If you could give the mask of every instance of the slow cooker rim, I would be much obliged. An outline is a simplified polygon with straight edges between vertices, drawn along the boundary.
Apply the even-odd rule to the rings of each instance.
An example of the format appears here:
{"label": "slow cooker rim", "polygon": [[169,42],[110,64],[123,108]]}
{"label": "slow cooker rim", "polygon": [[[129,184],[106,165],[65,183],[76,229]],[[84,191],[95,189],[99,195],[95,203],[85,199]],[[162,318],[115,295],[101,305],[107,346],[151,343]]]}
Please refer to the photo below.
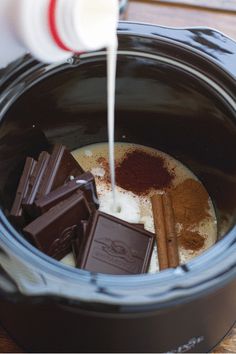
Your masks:
{"label": "slow cooker rim", "polygon": [[[119,21],[118,35],[123,35],[130,34],[134,36],[150,38],[159,40],[165,42],[169,42],[172,44],[177,44],[183,49],[190,50],[191,53],[199,54],[203,58],[208,60],[219,68],[227,75],[232,78],[232,76],[236,77],[236,70],[234,75],[225,67],[224,62],[219,58],[216,53],[216,57],[210,53],[206,51],[207,46],[202,45],[201,48],[197,47],[190,46],[190,44],[185,42],[184,38],[179,38],[178,33],[180,31],[188,32],[191,31],[200,31],[200,34],[205,34],[206,31],[210,31],[214,34],[220,35],[224,41],[227,40],[227,45],[229,48],[229,43],[236,46],[236,38],[235,40],[230,37],[226,35],[222,32],[211,27],[205,26],[178,27],[176,27],[157,25],[150,23],[130,21]],[[172,31],[172,36],[171,38],[165,34],[151,32],[154,28],[162,29],[164,32],[170,30]],[[143,33],[136,30],[135,29],[141,25],[142,27]],[[174,31],[177,33],[177,37],[173,36]],[[236,55],[236,51],[234,49],[234,53],[230,53]],[[129,24],[131,27],[126,28]],[[196,39],[194,42],[196,43]]]}
{"label": "slow cooker rim", "polygon": [[[166,281],[170,281],[170,276],[177,277],[178,273],[186,277],[189,272],[185,269],[180,267],[175,270],[168,270],[164,272],[154,275],[133,276],[129,276],[127,281],[130,283],[132,277],[136,281],[138,276],[140,278],[146,277],[145,283],[149,281],[147,278],[150,278],[150,282],[152,279],[156,279],[156,277],[165,277],[163,276],[168,274]],[[50,260],[51,265],[56,268],[64,268],[67,272],[75,272],[78,276],[78,272],[83,272],[83,278],[91,279],[89,272],[82,271],[71,268],[71,269],[67,267],[62,265],[59,266],[58,262],[51,259],[37,250],[27,243],[32,249],[36,252],[41,260],[44,259],[48,265]],[[105,277],[108,281],[105,281],[106,287],[108,287],[107,282],[113,282],[115,276],[103,275],[99,274],[96,278],[97,286],[99,282],[104,283]],[[5,225],[5,230],[8,230],[9,234],[14,237],[16,236],[7,223],[10,224],[2,212],[0,215],[0,219],[3,225]],[[235,228],[227,235],[226,235],[225,239],[221,240],[221,245],[227,241],[228,238],[231,234],[232,241],[236,241],[236,228]],[[198,264],[201,257],[202,260],[206,256],[205,254],[201,256],[188,263],[188,267],[194,268],[194,264],[197,262]],[[22,241],[26,242],[21,235],[17,233],[17,238],[19,242],[19,236]],[[219,243],[212,248],[212,249],[207,251],[208,254],[212,252]],[[116,276],[115,282],[117,283],[119,277]],[[124,277],[120,277],[122,282],[124,279]],[[235,271],[233,277],[235,276],[236,272],[236,266]],[[133,33],[129,33],[130,36]],[[86,273],[86,277],[85,277],[84,273]],[[33,252],[31,252],[32,257]],[[141,285],[139,281],[139,286]],[[234,252],[234,249],[231,250]]]}
{"label": "slow cooker rim", "polygon": [[[99,52],[90,53],[86,54],[82,54],[80,60],[76,57],[71,59],[69,63],[57,64],[50,64],[45,67],[45,64],[40,64],[31,59],[29,60],[33,65],[24,74],[22,74],[8,86],[4,89],[0,96],[0,123],[4,116],[17,99],[21,96],[32,87],[44,79],[55,74],[59,71],[65,70],[74,66],[76,67],[81,64],[81,61],[91,57],[105,55],[106,52],[101,51]],[[179,61],[175,59],[167,58],[165,56],[157,55],[150,53],[145,53],[141,51],[123,50],[118,50],[118,56],[127,54],[128,55],[134,56],[134,53],[138,57],[142,57],[150,59],[154,59],[159,57],[160,61],[162,57],[164,63],[169,61],[170,65],[173,65],[179,66],[180,70],[184,65],[187,68],[186,64]],[[231,107],[235,110],[236,104],[235,100],[232,96],[232,90],[229,92],[226,91],[224,86],[220,87],[219,83],[203,73],[194,68],[190,67],[186,70],[190,73],[196,72],[201,80],[207,82],[209,85],[209,81],[216,85],[211,86],[215,89],[216,86],[218,86],[218,93],[220,93],[220,90],[224,92],[223,96],[228,96],[227,100]],[[15,94],[15,85],[22,84],[22,79],[27,79],[29,83],[25,86],[24,80],[23,83],[24,89],[19,91],[18,95]],[[35,77],[35,70],[39,70],[41,77],[37,79]],[[6,100],[10,100],[10,105],[8,104],[4,111],[1,106],[5,105]],[[229,72],[220,68],[223,74],[229,75]],[[30,82],[31,78],[31,73],[34,81]],[[42,67],[46,70],[42,73]],[[206,78],[206,80],[202,79],[201,76]],[[200,51],[197,51],[198,56]],[[175,64],[171,63],[171,61],[176,63]],[[12,96],[15,98],[9,97],[7,96]],[[235,85],[235,79],[234,81],[234,87]],[[3,96],[1,99],[1,95]]]}
{"label": "slow cooker rim", "polygon": [[[194,29],[205,30],[210,30],[216,33],[218,33],[227,38],[236,44],[236,40],[235,40],[228,35],[219,30],[209,26],[167,26],[158,24],[158,25],[155,24],[150,22],[136,21],[127,20],[129,21],[122,21],[122,20],[118,22],[121,25],[128,25],[126,24],[135,25],[139,25],[148,26],[166,29],[177,30],[175,31],[182,30],[190,30]],[[122,31],[123,30],[119,27],[118,26],[118,30]]]}
{"label": "slow cooker rim", "polygon": [[[169,42],[178,43],[182,48],[189,49],[193,52],[200,54],[202,58],[203,57],[209,59],[213,63],[219,68],[220,67],[225,73],[229,73],[229,72],[220,61],[207,53],[201,49],[192,48],[180,39],[176,40],[176,38],[166,38],[160,35],[155,34],[155,35],[151,32],[151,28],[160,28],[166,30],[170,30],[174,32],[178,32],[180,30],[186,31],[195,30],[205,31],[208,30],[220,35],[225,38],[236,46],[236,41],[229,36],[220,31],[208,26],[196,26],[176,27],[157,25],[151,23],[131,21],[119,21],[119,26],[117,31],[119,36],[127,34],[140,37],[146,37],[148,36],[154,39],[158,39],[165,42]],[[26,66],[31,64],[34,65],[42,65],[28,54],[23,58],[23,59],[21,58],[15,62],[11,68],[10,73],[8,70],[6,76],[4,79],[0,77],[0,86],[11,80],[11,77],[16,74],[20,71]],[[77,54],[74,57],[67,60],[71,65],[74,61],[76,65],[79,61]],[[135,31],[136,27],[144,27],[148,31],[141,34],[141,33]],[[127,25],[130,25],[130,28],[127,28]],[[232,77],[231,73],[229,76]]]}

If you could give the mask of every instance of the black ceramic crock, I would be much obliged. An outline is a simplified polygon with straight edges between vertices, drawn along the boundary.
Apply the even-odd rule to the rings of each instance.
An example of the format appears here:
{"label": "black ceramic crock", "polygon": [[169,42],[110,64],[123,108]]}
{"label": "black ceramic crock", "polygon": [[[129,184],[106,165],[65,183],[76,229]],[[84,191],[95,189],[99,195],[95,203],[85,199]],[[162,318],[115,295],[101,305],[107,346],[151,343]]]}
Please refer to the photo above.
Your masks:
{"label": "black ceramic crock", "polygon": [[235,107],[236,43],[222,34],[211,29],[196,28],[176,29],[124,22],[120,24],[116,104],[116,140],[142,144],[165,151],[185,164],[198,176],[209,192],[214,204],[218,220],[218,242],[214,247],[185,265],[153,275],[127,276],[115,276],[91,273],[67,267],[46,256],[27,243],[11,224],[7,217],[26,156],[37,157],[41,149],[48,149],[54,142],[66,144],[71,150],[92,143],[107,141],[106,114],[106,57],[104,51],[82,55],[59,65],[43,65],[27,57],[13,65],[4,72],[1,78],[0,117],[0,196],[1,200],[0,229],[0,319],[2,324],[21,347],[28,351],[83,352],[202,352],[210,350],[220,342],[234,324],[236,316],[236,229],[235,225],[236,205],[236,124]]}

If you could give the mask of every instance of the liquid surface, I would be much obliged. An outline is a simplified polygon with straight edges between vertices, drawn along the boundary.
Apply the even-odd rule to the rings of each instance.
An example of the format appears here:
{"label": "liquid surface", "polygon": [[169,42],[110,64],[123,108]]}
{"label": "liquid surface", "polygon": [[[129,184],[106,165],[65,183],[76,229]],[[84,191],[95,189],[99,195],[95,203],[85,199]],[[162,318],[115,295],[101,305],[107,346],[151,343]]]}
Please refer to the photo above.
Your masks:
{"label": "liquid surface", "polygon": [[[101,143],[84,147],[74,151],[73,155],[85,171],[89,170],[93,173],[95,177],[100,204],[100,210],[109,213],[133,223],[143,223],[147,231],[155,232],[150,197],[153,193],[151,189],[149,194],[140,196],[116,186],[115,186],[117,202],[120,207],[114,211],[111,207],[113,201],[111,183],[108,182],[106,176],[109,167],[108,162],[109,160],[108,143]],[[115,143],[115,149],[116,163],[122,161],[127,153],[138,149],[156,156],[164,158],[166,166],[170,171],[174,169],[175,173],[174,179],[172,185],[173,188],[189,178],[197,180],[196,176],[184,165],[172,157],[164,153],[151,148],[135,144],[121,143]],[[209,216],[200,223],[196,230],[199,234],[204,236],[205,240],[204,245],[200,250],[196,251],[188,250],[179,246],[180,262],[185,263],[191,259],[201,254],[216,242],[217,232],[217,228],[216,217],[212,202],[209,197]],[[159,270],[157,254],[157,248],[155,245],[150,267],[149,272],[154,273]],[[75,267],[72,255],[68,255],[62,262]],[[181,230],[181,225],[177,225],[177,229]],[[160,189],[154,192],[162,192]]]}

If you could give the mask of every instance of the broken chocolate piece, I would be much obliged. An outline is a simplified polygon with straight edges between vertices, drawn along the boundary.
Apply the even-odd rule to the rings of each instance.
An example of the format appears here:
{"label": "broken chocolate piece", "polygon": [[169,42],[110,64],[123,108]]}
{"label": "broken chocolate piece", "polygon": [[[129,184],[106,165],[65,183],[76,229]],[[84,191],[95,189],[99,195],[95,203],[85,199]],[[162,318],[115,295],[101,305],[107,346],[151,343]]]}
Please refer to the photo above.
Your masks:
{"label": "broken chocolate piece", "polygon": [[66,148],[65,146],[61,145],[56,145],[53,149],[52,155],[50,155],[46,152],[41,153],[33,174],[30,179],[30,186],[29,191],[23,203],[23,207],[31,217],[37,217],[40,213],[38,214],[37,208],[35,208],[35,201],[44,196],[54,189],[62,185],[72,177],[77,176],[83,173],[83,171],[81,167]]}
{"label": "broken chocolate piece", "polygon": [[41,198],[49,193],[53,190],[59,187],[69,180],[70,177],[74,178],[84,173],[83,169],[81,167],[64,145],[55,145],[52,152],[48,165],[38,190],[37,199]]}
{"label": "broken chocolate piece", "polygon": [[77,264],[80,268],[95,272],[118,275],[139,274],[147,272],[152,254],[154,243],[154,234],[151,233],[138,227],[102,212],[96,211],[93,219],[91,228],[88,235],[85,247],[80,264]]}
{"label": "broken chocolate piece", "polygon": [[35,201],[35,208],[37,215],[41,215],[60,202],[64,200],[73,194],[77,190],[82,190],[84,193],[89,203],[94,203],[98,207],[99,205],[94,176],[89,172],[82,174],[69,182],[63,185],[51,192],[45,196]]}
{"label": "broken chocolate piece", "polygon": [[21,176],[16,193],[16,196],[10,212],[10,218],[12,222],[19,226],[24,226],[25,222],[25,216],[23,212],[22,205],[22,203],[27,194],[29,187],[30,182],[30,178],[37,163],[33,158],[28,157],[26,160],[22,175]]}
{"label": "broken chocolate piece", "polygon": [[72,242],[72,237],[74,239],[77,227],[81,220],[88,220],[90,216],[91,211],[87,201],[82,191],[76,191],[73,195],[50,210],[25,227],[23,231],[28,240],[32,243],[39,249],[48,255],[59,260],[71,252]]}
{"label": "broken chocolate piece", "polygon": [[43,151],[40,155],[37,163],[33,171],[33,172],[29,178],[29,185],[27,194],[22,204],[24,209],[30,214],[31,214],[32,210],[32,206],[36,197],[38,190],[49,161],[50,156],[47,152]]}

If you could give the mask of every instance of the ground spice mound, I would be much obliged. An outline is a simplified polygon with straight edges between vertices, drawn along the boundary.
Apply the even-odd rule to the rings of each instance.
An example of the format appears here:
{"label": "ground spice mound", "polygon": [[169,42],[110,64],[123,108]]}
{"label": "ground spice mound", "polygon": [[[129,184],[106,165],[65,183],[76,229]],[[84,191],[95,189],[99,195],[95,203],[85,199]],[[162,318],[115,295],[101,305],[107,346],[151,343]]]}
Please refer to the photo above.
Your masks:
{"label": "ground spice mound", "polygon": [[175,219],[177,223],[181,223],[184,229],[188,229],[201,222],[201,221],[209,216],[209,196],[206,190],[200,182],[196,180],[192,179],[186,179],[185,181],[175,187],[171,192],[172,202],[175,215]]}
{"label": "ground spice mound", "polygon": [[173,171],[169,171],[165,164],[165,158],[158,156],[154,156],[138,149],[127,153],[124,159],[120,162],[116,168],[116,179],[117,185],[138,195],[144,195],[149,192],[151,188],[158,189],[163,189],[170,186],[175,176],[174,175]]}
{"label": "ground spice mound", "polygon": [[184,248],[188,250],[197,251],[201,249],[204,246],[205,242],[205,238],[197,232],[195,231],[191,231],[187,230],[187,231],[182,232],[179,238],[178,239],[179,244]]}

